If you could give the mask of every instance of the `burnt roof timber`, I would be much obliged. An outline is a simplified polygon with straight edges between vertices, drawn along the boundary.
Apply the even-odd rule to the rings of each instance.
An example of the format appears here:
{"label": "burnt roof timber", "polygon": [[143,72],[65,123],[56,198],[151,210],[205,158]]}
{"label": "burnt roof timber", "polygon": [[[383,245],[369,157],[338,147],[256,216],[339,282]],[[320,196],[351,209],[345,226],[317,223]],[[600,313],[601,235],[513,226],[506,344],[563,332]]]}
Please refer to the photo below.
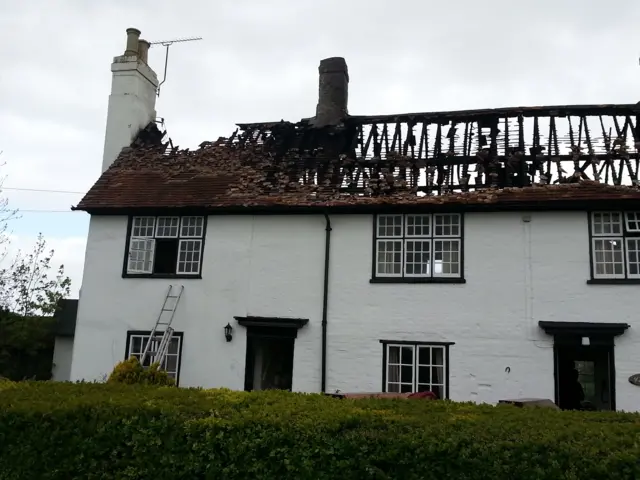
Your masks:
{"label": "burnt roof timber", "polygon": [[[463,121],[486,117],[501,117],[514,118],[519,116],[528,117],[553,116],[558,117],[570,116],[615,115],[619,116],[630,115],[640,115],[640,103],[634,104],[606,104],[539,106],[528,106],[487,109],[461,110],[433,112],[423,112],[381,115],[350,115],[344,121],[354,124],[384,123],[394,122],[450,120]],[[283,120],[275,122],[236,123],[241,129],[268,128],[282,124],[297,124]],[[303,119],[299,124],[303,125],[308,123],[307,119]]]}

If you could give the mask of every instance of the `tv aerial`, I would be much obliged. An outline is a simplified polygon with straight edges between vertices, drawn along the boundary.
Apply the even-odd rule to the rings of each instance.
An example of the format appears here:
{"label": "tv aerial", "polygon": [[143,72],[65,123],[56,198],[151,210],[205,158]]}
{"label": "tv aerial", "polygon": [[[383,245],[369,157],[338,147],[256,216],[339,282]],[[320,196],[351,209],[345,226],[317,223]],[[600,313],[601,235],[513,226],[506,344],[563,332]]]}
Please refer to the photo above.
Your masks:
{"label": "tv aerial", "polygon": [[165,57],[164,72],[162,81],[158,84],[157,91],[158,98],[160,94],[160,88],[163,83],[165,83],[167,76],[167,70],[168,62],[169,48],[172,44],[177,43],[196,41],[202,40],[202,37],[187,37],[183,38],[179,38],[171,40],[150,42],[150,48],[156,45],[160,45],[165,47],[166,51]]}

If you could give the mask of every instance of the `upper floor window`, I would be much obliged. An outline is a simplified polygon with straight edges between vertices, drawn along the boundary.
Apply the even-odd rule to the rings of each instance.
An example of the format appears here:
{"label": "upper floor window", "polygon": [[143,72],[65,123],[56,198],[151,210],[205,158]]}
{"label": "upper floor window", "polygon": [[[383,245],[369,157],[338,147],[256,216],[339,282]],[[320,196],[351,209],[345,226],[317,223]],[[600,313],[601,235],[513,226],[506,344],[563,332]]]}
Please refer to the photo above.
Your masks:
{"label": "upper floor window", "polygon": [[592,269],[592,278],[597,279],[640,279],[640,212],[592,212],[590,222]]}
{"label": "upper floor window", "polygon": [[126,270],[127,274],[136,275],[175,275],[196,276],[200,275],[205,226],[204,217],[198,216],[139,216],[131,218],[131,232],[128,241],[128,254]]}
{"label": "upper floor window", "polygon": [[458,214],[383,214],[377,216],[375,220],[374,279],[403,279],[407,281],[417,281],[430,279],[447,280],[462,279],[462,216]]}

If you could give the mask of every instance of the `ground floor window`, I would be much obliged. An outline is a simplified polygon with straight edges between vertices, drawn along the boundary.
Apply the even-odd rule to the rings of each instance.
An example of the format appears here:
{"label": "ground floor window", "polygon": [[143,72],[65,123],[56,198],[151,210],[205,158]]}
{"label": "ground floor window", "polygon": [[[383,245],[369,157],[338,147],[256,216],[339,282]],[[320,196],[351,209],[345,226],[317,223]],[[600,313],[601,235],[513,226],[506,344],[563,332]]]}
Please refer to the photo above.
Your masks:
{"label": "ground floor window", "polygon": [[449,398],[449,347],[452,343],[403,342],[382,341],[383,347],[383,391],[393,393],[409,393],[430,391],[436,394],[439,399]]}
{"label": "ground floor window", "polygon": [[[165,370],[169,376],[173,378],[177,385],[179,381],[183,336],[183,332],[174,332],[170,342],[166,356],[161,365],[161,369]],[[148,342],[150,337],[151,331],[129,331],[127,334],[127,343],[125,359],[135,356],[140,360]],[[144,366],[148,366],[156,361],[153,353],[157,351],[164,332],[160,331],[155,333],[149,352],[144,362]]]}

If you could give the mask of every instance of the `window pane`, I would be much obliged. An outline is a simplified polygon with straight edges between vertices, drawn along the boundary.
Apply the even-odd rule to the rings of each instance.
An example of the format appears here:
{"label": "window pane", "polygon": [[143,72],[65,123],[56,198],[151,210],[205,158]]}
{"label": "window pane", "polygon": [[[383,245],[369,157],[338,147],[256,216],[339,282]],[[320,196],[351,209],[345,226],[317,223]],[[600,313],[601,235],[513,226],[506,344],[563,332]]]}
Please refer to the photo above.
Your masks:
{"label": "window pane", "polygon": [[156,230],[156,237],[168,237],[173,238],[178,236],[179,217],[158,217],[157,221]]}
{"label": "window pane", "polygon": [[413,381],[413,365],[410,365],[406,366],[404,364],[401,368],[401,382],[406,383],[412,383]]}
{"label": "window pane", "polygon": [[399,393],[400,385],[397,383],[388,383],[388,386],[387,391],[391,393]]}
{"label": "window pane", "polygon": [[391,276],[395,275],[400,276],[402,272],[402,241],[398,240],[377,240],[377,274]]}
{"label": "window pane", "polygon": [[432,354],[432,358],[431,363],[433,365],[439,366],[443,366],[444,364],[444,348],[440,347],[433,347],[431,350]]}
{"label": "window pane", "polygon": [[400,366],[398,365],[389,365],[388,368],[388,381],[391,382],[399,382],[400,380]]}
{"label": "window pane", "polygon": [[430,215],[406,215],[406,236],[430,236]]}
{"label": "window pane", "polygon": [[592,227],[594,235],[615,235],[622,234],[622,220],[620,212],[594,212],[592,218]]}
{"label": "window pane", "polygon": [[179,245],[178,260],[177,273],[196,274],[200,272],[201,248],[202,240],[180,240]]}
{"label": "window pane", "polygon": [[402,359],[401,363],[404,365],[413,365],[414,356],[413,355],[413,346],[404,346],[406,347],[402,347]]}
{"label": "window pane", "polygon": [[167,355],[164,363],[164,367],[167,372],[176,372],[177,370],[177,364],[178,356],[176,355]]}
{"label": "window pane", "polygon": [[436,395],[438,399],[442,399],[445,398],[444,393],[444,387],[439,385],[433,385],[430,391],[431,391],[436,394]]}
{"label": "window pane", "polygon": [[460,240],[455,240],[434,240],[434,276],[460,276]]}
{"label": "window pane", "polygon": [[131,236],[140,238],[143,237],[153,237],[154,233],[155,217],[133,217]]}
{"label": "window pane", "polygon": [[622,246],[622,238],[598,238],[593,240],[593,252],[594,276],[604,278],[615,278],[624,277],[624,266]]}
{"label": "window pane", "polygon": [[640,232],[640,212],[627,212],[626,215],[627,229],[631,232]]}
{"label": "window pane", "polygon": [[418,368],[418,383],[423,384],[430,384],[431,382],[431,371],[430,367],[426,366],[421,366],[419,367]]}
{"label": "window pane", "polygon": [[401,393],[412,393],[413,391],[413,384],[401,384]]}
{"label": "window pane", "polygon": [[180,235],[182,237],[202,237],[203,233],[204,217],[183,217]]}
{"label": "window pane", "polygon": [[430,347],[425,346],[422,346],[418,347],[418,363],[421,365],[429,365],[431,356],[430,353],[431,350]]}
{"label": "window pane", "polygon": [[434,214],[434,236],[460,236],[460,214]]}
{"label": "window pane", "polygon": [[431,240],[407,240],[405,244],[405,274],[409,276],[430,276],[430,254]]}
{"label": "window pane", "polygon": [[141,354],[143,350],[142,341],[142,337],[140,336],[131,336],[130,339],[130,349],[129,353],[130,355]]}
{"label": "window pane", "polygon": [[396,346],[389,346],[388,351],[388,363],[393,364],[399,364],[400,362],[400,347]]}
{"label": "window pane", "polygon": [[[173,336],[171,340],[169,345],[168,352],[170,354],[177,354],[179,351],[179,337],[178,337]],[[175,307],[170,307],[173,308]]]}
{"label": "window pane", "polygon": [[379,215],[377,218],[378,224],[377,229],[378,237],[402,237],[402,215]]}

